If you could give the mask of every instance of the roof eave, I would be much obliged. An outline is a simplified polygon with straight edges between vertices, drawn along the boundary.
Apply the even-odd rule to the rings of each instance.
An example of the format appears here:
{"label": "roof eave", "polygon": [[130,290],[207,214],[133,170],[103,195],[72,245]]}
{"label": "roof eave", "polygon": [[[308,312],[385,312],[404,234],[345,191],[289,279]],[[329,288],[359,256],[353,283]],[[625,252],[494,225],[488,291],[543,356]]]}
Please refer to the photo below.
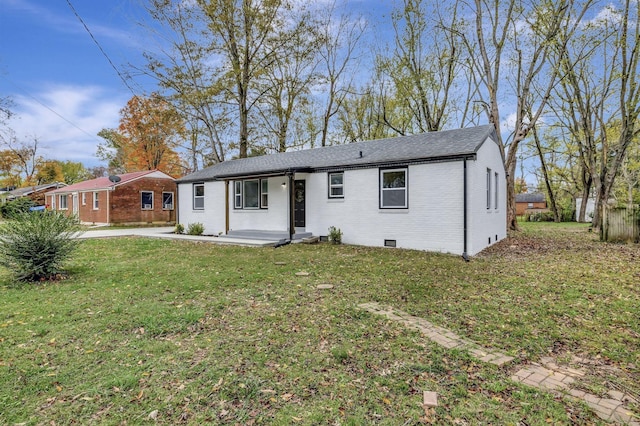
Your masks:
{"label": "roof eave", "polygon": [[334,165],[318,167],[308,167],[310,166],[282,169],[277,169],[260,172],[235,173],[231,174],[221,174],[206,178],[182,178],[177,180],[177,184],[222,180],[261,178],[298,173],[306,173],[321,172],[333,170],[361,169],[383,167],[394,167],[429,163],[448,162],[452,161],[473,160],[477,158],[477,152],[463,153],[443,156],[402,159],[387,161],[379,161],[364,163],[342,163]]}

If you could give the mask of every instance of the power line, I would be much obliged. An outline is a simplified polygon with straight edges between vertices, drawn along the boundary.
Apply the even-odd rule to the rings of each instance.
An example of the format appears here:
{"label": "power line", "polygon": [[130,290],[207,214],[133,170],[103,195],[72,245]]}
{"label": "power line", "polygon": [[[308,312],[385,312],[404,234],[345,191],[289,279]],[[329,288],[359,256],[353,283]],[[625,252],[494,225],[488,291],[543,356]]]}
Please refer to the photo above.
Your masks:
{"label": "power line", "polygon": [[67,0],[67,3],[74,14],[83,26],[100,51],[107,60],[116,73],[125,85],[134,96],[136,96],[136,93],[130,85],[125,77],[118,69],[110,58],[97,40],[85,22],[78,13],[71,2],[71,0]]}

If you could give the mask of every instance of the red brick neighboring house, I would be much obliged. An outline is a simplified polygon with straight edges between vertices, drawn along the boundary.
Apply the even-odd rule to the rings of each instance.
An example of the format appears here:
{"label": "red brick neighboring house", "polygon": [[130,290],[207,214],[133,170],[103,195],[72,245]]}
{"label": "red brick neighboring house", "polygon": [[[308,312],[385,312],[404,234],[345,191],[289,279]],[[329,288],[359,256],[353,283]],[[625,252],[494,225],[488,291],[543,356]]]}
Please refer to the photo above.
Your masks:
{"label": "red brick neighboring house", "polygon": [[528,193],[524,194],[516,194],[516,215],[523,215],[527,211],[533,212],[548,211],[547,206],[546,197],[544,193]]}
{"label": "red brick neighboring house", "polygon": [[177,186],[174,179],[162,172],[156,170],[129,173],[108,177],[103,177],[81,182],[46,193],[46,202],[50,209],[77,215],[82,223],[93,224],[174,224],[176,216]]}

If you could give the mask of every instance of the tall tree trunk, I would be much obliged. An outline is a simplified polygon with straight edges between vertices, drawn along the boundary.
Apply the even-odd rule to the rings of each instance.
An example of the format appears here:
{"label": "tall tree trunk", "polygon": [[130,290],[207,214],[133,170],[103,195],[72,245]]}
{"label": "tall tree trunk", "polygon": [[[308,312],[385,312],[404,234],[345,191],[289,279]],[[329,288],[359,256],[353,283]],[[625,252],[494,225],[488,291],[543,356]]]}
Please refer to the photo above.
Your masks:
{"label": "tall tree trunk", "polygon": [[536,129],[534,127],[533,131],[533,135],[537,153],[539,157],[541,163],[541,167],[543,174],[545,185],[554,217],[554,222],[558,223],[561,222],[561,218],[559,210],[557,205],[554,191],[551,183],[547,165],[546,161],[539,138],[538,134]]}

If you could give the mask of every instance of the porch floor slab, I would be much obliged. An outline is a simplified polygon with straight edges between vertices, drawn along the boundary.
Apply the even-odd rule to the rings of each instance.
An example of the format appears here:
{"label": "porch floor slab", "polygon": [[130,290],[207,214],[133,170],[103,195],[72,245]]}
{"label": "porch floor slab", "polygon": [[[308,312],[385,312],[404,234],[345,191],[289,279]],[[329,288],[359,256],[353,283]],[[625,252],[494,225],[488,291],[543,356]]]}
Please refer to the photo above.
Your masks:
{"label": "porch floor slab", "polygon": [[[235,238],[255,240],[267,240],[272,242],[276,242],[289,239],[289,235],[288,231],[282,231],[247,229],[243,229],[241,230],[229,230],[226,235],[223,236],[226,238]],[[293,240],[301,240],[312,236],[312,233],[308,232],[296,232],[293,237]]]}

